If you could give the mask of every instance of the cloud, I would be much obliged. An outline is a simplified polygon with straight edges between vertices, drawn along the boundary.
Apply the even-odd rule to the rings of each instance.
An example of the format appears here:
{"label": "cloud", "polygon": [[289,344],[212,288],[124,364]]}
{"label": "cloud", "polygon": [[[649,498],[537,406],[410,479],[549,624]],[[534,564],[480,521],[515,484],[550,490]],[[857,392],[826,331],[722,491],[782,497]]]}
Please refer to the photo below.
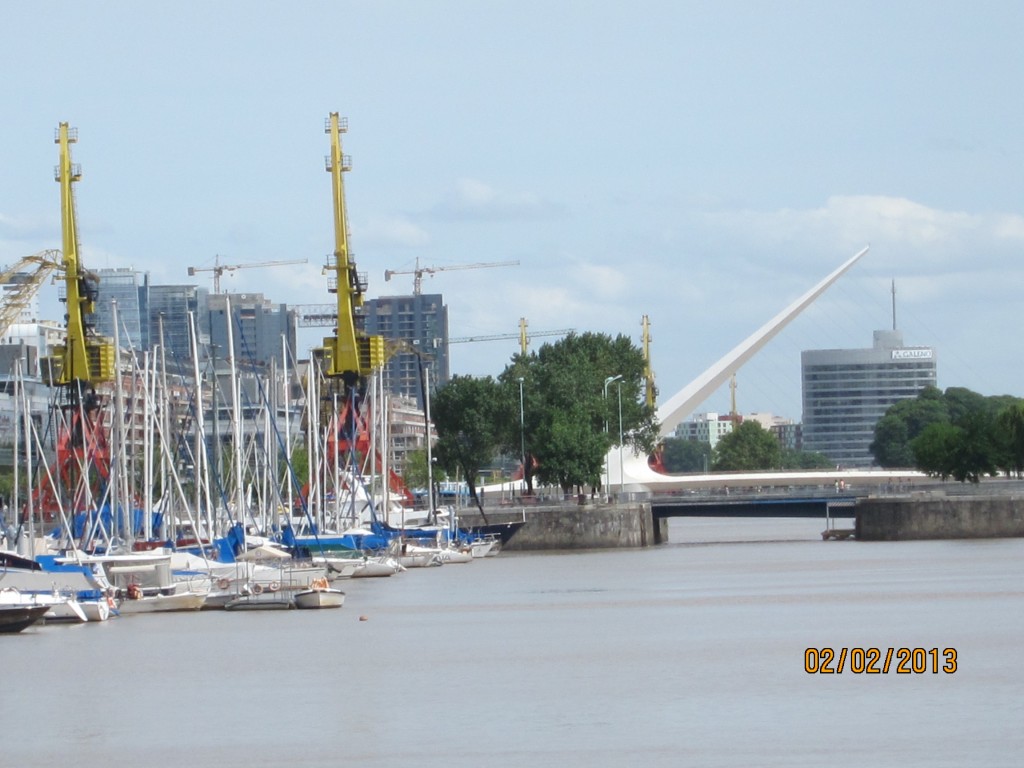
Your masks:
{"label": "cloud", "polygon": [[371,245],[398,246],[414,248],[424,247],[430,243],[431,239],[429,233],[420,226],[406,218],[398,216],[376,216],[369,219],[363,226],[359,227],[357,233],[359,242]]}
{"label": "cloud", "polygon": [[559,204],[548,201],[533,193],[513,193],[500,191],[479,180],[468,178],[461,178],[456,181],[454,186],[440,203],[433,208],[431,214],[443,218],[490,220],[530,220],[554,218],[564,214],[564,207]]}
{"label": "cloud", "polygon": [[767,211],[718,211],[696,215],[706,227],[744,242],[774,248],[784,245],[806,254],[825,248],[852,252],[868,244],[886,254],[886,268],[898,267],[914,271],[964,265],[968,259],[975,269],[1005,265],[1024,244],[1024,217],[1014,214],[949,211],[935,208],[901,197],[857,195],[830,197],[820,208]]}
{"label": "cloud", "polygon": [[11,215],[0,212],[0,242],[8,241],[19,242],[52,239],[56,233],[59,238],[60,228],[60,222],[56,217],[47,215],[37,216],[23,216]]}

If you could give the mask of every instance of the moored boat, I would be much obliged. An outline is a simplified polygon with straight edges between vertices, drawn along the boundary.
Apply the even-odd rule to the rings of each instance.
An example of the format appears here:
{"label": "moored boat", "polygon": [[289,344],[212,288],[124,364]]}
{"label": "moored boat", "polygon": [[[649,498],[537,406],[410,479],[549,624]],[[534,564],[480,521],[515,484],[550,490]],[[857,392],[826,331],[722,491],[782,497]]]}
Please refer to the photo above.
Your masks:
{"label": "moored boat", "polygon": [[20,632],[40,620],[50,607],[43,605],[0,605],[0,633],[15,633]]}
{"label": "moored boat", "polygon": [[297,591],[294,596],[295,606],[302,609],[339,608],[343,606],[345,598],[345,592],[331,587],[325,578],[311,582],[309,589]]}
{"label": "moored boat", "polygon": [[15,633],[20,632],[40,620],[52,606],[52,604],[36,602],[32,597],[21,594],[18,590],[10,588],[0,589],[0,633]]}

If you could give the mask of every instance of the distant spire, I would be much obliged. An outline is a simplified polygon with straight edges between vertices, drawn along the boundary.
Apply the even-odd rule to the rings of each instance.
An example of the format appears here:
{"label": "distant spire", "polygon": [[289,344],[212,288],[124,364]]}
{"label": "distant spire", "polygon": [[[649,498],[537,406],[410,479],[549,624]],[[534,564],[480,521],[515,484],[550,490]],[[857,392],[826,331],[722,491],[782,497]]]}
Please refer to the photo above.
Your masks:
{"label": "distant spire", "polygon": [[897,330],[896,310],[896,294],[895,281],[896,280],[892,279],[891,287],[892,299],[892,330],[895,331]]}

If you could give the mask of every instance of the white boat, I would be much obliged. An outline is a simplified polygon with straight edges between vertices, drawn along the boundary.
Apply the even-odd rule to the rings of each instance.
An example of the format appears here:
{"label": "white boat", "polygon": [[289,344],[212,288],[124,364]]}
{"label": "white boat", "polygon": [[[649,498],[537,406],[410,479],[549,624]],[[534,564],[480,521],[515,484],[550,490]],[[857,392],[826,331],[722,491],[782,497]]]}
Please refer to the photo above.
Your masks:
{"label": "white boat", "polygon": [[471,562],[474,559],[472,553],[461,548],[449,547],[445,546],[439,547],[425,547],[408,543],[404,551],[406,556],[428,555],[434,558],[439,564],[459,564]]}
{"label": "white boat", "polygon": [[191,611],[201,609],[206,599],[206,595],[185,591],[186,592],[168,594],[158,593],[149,595],[141,594],[135,597],[130,592],[120,603],[118,609],[121,614],[134,614],[160,612]]}
{"label": "white boat", "polygon": [[492,557],[492,553],[497,554],[495,550],[498,541],[494,538],[473,542],[468,545],[473,558]]}
{"label": "white boat", "polygon": [[343,591],[330,587],[326,579],[313,581],[308,589],[297,591],[294,596],[295,607],[302,609],[339,608],[344,605],[345,595]]}
{"label": "white boat", "polygon": [[[114,592],[99,566],[83,563],[74,558],[45,558],[49,568],[45,570],[38,561],[9,552],[0,552],[0,587],[18,590],[24,596],[35,599],[37,603],[50,603],[52,610],[47,612],[46,620],[89,621],[105,620],[110,614],[109,595]],[[75,606],[67,605],[68,601],[74,601]]]}
{"label": "white boat", "polygon": [[116,609],[116,605],[112,598],[103,598],[96,600],[89,600],[79,601],[79,605],[87,621],[106,621]]}
{"label": "white boat", "polygon": [[311,559],[314,565],[323,566],[326,570],[328,579],[332,581],[354,577],[358,571],[364,567],[365,562],[365,558],[337,557],[329,556],[315,556]]}
{"label": "white boat", "polygon": [[171,568],[171,558],[169,554],[133,554],[81,557],[82,562],[100,564],[108,582],[113,585],[120,600],[118,610],[122,614],[199,610],[205,604],[210,582],[206,581],[206,590],[191,588],[188,583],[174,581]]}
{"label": "white boat", "polygon": [[353,578],[366,578],[389,577],[405,569],[397,559],[390,555],[383,555],[378,557],[369,557],[365,559],[361,567],[353,574]]}
{"label": "white boat", "polygon": [[227,611],[244,610],[284,610],[294,608],[295,604],[291,595],[279,593],[266,593],[254,594],[250,593],[237,596],[225,603],[223,607]]}
{"label": "white boat", "polygon": [[48,623],[53,622],[65,622],[76,623],[89,621],[87,616],[78,600],[72,596],[53,594],[49,609],[44,615],[44,621]]}

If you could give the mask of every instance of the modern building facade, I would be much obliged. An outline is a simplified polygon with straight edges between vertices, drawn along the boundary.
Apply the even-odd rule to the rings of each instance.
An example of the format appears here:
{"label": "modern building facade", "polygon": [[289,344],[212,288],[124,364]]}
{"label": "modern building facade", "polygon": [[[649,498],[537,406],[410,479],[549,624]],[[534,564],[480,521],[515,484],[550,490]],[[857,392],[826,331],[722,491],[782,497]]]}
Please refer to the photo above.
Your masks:
{"label": "modern building facade", "polygon": [[259,293],[240,294],[214,294],[207,297],[210,343],[215,346],[217,358],[226,359],[229,348],[227,307],[229,302],[233,322],[231,330],[236,362],[242,367],[268,370],[272,361],[282,361],[282,337],[286,340],[289,349],[296,350],[296,332],[295,311],[288,308],[286,304],[275,304]]}
{"label": "modern building facade", "polygon": [[733,431],[733,422],[731,414],[721,414],[713,412],[695,414],[693,418],[678,425],[674,433],[677,438],[699,442],[708,443],[713,449],[721,438]]}
{"label": "modern building facade", "polygon": [[391,393],[415,401],[417,409],[425,408],[421,375],[423,367],[429,367],[430,385],[434,387],[446,384],[450,377],[448,349],[448,313],[441,294],[422,294],[417,295],[380,297],[366,302],[362,308],[366,332],[396,342],[396,352],[388,360],[384,369],[384,384]]}
{"label": "modern building facade", "polygon": [[208,290],[194,285],[180,284],[176,285],[150,285],[148,293],[148,336],[152,347],[161,344],[165,348],[168,368],[183,368],[191,365],[190,315],[195,318],[201,348],[209,344],[209,314],[207,310]]}
{"label": "modern building facade", "polygon": [[889,407],[899,401],[915,397],[927,386],[937,386],[937,355],[932,347],[905,347],[901,332],[895,330],[875,331],[873,347],[865,349],[808,350],[801,353],[804,450],[823,453],[841,467],[870,467],[875,463],[869,447],[874,437],[874,427]]}
{"label": "modern building facade", "polygon": [[149,328],[148,305],[149,275],[129,268],[95,270],[99,281],[99,291],[93,316],[95,329],[100,335],[115,339],[115,319],[114,306],[116,302],[117,332],[121,347],[138,351],[148,349],[150,344],[148,333]]}

